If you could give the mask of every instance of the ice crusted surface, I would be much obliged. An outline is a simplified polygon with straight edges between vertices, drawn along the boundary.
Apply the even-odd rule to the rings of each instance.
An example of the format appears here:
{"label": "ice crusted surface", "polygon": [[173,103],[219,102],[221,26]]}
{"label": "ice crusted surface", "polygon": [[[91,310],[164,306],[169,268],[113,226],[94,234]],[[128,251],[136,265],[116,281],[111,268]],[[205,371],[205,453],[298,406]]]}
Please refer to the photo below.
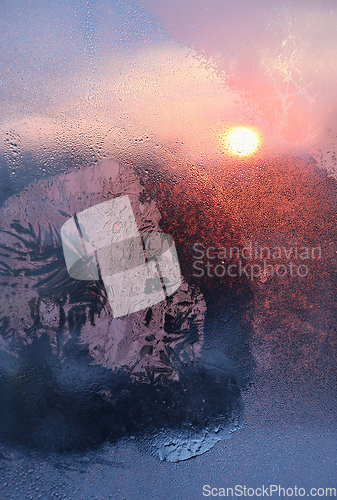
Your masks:
{"label": "ice crusted surface", "polygon": [[140,235],[161,231],[159,224],[161,215],[154,201],[147,196],[133,167],[106,160],[96,166],[80,168],[28,186],[23,192],[8,199],[0,213],[1,226],[0,237],[0,386],[2,397],[0,412],[0,439],[38,449],[66,451],[89,449],[107,440],[113,441],[133,435],[148,442],[147,450],[168,461],[184,460],[205,452],[235,429],[242,409],[240,391],[224,359],[215,367],[205,361],[202,352],[206,304],[199,290],[184,280],[176,293],[153,306],[121,318],[114,318],[110,308],[103,282],[74,280],[67,272],[63,254],[60,233],[62,224],[75,214],[109,199],[128,195]]}
{"label": "ice crusted surface", "polygon": [[85,283],[69,277],[65,266],[60,237],[60,230],[63,224],[72,215],[106,200],[128,195],[141,234],[159,230],[160,214],[153,201],[140,201],[143,191],[138,179],[131,167],[120,167],[116,162],[105,160],[96,166],[79,169],[30,186],[23,193],[8,200],[1,212],[1,280],[0,284],[1,338],[1,348],[17,356],[19,350],[44,334],[48,334],[54,354],[63,359],[75,350],[91,359],[91,363],[112,369],[127,367],[133,375],[141,380],[163,378],[178,380],[177,362],[188,363],[195,360],[199,354],[203,338],[203,324],[206,307],[202,295],[183,282],[178,292],[167,300],[123,318],[114,319],[102,282],[92,281]]}
{"label": "ice crusted surface", "polygon": [[202,454],[208,451],[218,442],[229,438],[233,430],[227,430],[218,428],[213,429],[211,433],[207,428],[192,435],[184,435],[178,436],[172,432],[163,434],[156,440],[154,440],[154,444],[158,446],[158,454],[161,461],[177,462],[189,459]]}

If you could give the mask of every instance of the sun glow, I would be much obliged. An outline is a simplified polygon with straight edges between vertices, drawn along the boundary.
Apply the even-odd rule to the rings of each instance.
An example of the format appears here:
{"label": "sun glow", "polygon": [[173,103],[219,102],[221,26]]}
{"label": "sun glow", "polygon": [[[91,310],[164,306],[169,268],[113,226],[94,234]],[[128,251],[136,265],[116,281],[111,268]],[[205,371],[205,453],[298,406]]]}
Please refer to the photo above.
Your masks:
{"label": "sun glow", "polygon": [[232,154],[239,156],[247,156],[253,154],[257,150],[259,143],[259,138],[257,134],[251,129],[247,127],[234,127],[225,135],[224,140],[224,144],[226,149]]}

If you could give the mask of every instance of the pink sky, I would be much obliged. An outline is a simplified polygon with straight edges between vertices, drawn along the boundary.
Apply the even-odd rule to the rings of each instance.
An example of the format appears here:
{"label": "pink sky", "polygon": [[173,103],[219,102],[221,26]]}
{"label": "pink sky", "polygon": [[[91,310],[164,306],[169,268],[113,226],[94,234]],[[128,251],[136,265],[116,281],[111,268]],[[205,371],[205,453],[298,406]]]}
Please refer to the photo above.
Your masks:
{"label": "pink sky", "polygon": [[336,3],[331,1],[308,1],[304,2],[286,1],[240,0],[236,2],[225,0],[202,1],[198,0],[145,0],[146,7],[169,31],[174,39],[193,48],[199,53],[215,62],[217,70],[225,79],[230,88],[242,91],[245,99],[274,127],[278,129],[287,142],[309,144],[327,128],[336,126],[337,94],[335,90],[335,84],[337,76],[337,45],[336,30],[337,14]]}

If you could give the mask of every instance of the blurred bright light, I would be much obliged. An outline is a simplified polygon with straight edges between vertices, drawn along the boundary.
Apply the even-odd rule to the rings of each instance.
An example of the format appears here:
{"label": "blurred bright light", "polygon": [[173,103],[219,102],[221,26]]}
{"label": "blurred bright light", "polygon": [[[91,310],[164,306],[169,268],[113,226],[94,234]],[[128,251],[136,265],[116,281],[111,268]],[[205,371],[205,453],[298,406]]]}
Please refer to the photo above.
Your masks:
{"label": "blurred bright light", "polygon": [[224,144],[227,150],[232,154],[240,156],[247,156],[253,153],[257,150],[259,144],[259,140],[258,136],[254,131],[247,127],[234,127],[226,134],[224,140]]}

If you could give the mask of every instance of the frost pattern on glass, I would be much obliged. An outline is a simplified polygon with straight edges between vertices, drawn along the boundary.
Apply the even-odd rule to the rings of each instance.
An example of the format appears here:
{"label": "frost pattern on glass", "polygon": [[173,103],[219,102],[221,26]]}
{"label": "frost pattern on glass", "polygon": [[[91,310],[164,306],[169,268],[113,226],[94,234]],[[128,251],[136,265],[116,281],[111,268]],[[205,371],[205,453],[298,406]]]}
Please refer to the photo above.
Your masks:
{"label": "frost pattern on glass", "polygon": [[[62,357],[62,352],[66,351],[70,339],[76,334],[79,345],[87,349],[94,362],[110,368],[133,364],[132,372],[145,377],[147,367],[156,360],[162,368],[159,375],[177,378],[177,374],[169,362],[160,361],[160,354],[165,352],[165,344],[158,348],[158,337],[165,336],[164,324],[168,317],[181,317],[178,330],[188,331],[192,324],[197,328],[197,337],[184,353],[180,343],[172,339],[166,345],[188,362],[196,359],[202,344],[202,329],[205,307],[202,297],[184,284],[177,296],[156,307],[154,303],[166,300],[157,272],[155,238],[160,216],[153,202],[144,204],[139,202],[141,187],[132,169],[124,168],[118,178],[119,166],[114,162],[105,161],[97,166],[62,175],[44,183],[31,186],[25,195],[8,200],[2,211],[2,219],[8,223],[1,228],[2,245],[2,280],[1,307],[5,328],[3,339],[5,349],[16,355],[21,346],[29,344],[47,330],[55,353]],[[120,273],[113,277],[115,271],[125,267],[118,243],[134,241],[139,245],[133,252],[131,270],[136,269],[145,260],[140,234],[144,236],[149,255],[148,272],[152,270],[152,274],[144,277],[151,291],[154,287],[153,280],[156,275],[159,289],[150,300],[153,307],[149,309],[149,299],[134,302],[132,295],[125,287]],[[173,254],[165,256],[170,249],[160,235],[161,253],[158,257],[159,268],[167,282],[172,270],[166,273],[165,262],[172,262]],[[111,242],[111,235],[119,222],[110,212],[112,208],[125,217],[125,209],[130,223],[123,234],[118,232],[114,246]],[[98,259],[107,294],[101,284],[77,285],[72,279],[99,280],[94,252],[101,249]],[[71,287],[79,290],[78,306],[71,305],[74,300],[69,291]],[[66,218],[76,212],[82,233],[82,242],[73,218]],[[98,311],[87,295],[91,290],[100,304]],[[139,309],[145,310],[122,320],[116,319]],[[169,296],[177,290],[177,275],[173,270],[174,285]],[[105,198],[113,199],[97,206],[94,201]],[[145,341],[155,332],[156,342]],[[62,237],[66,258],[64,263],[61,244]],[[135,286],[135,277],[125,277]],[[102,205],[107,214],[98,213]],[[83,265],[75,268],[79,257]],[[71,276],[66,277],[65,262]],[[129,194],[120,197],[122,191]],[[147,233],[152,225],[153,233]]]}
{"label": "frost pattern on glass", "polygon": [[[238,428],[242,407],[240,391],[225,358],[216,366],[201,360],[206,306],[203,296],[196,286],[189,285],[183,278],[176,293],[172,287],[180,276],[179,267],[172,270],[172,265],[177,263],[177,253],[172,251],[173,239],[162,234],[159,226],[160,214],[154,201],[143,195],[143,188],[133,168],[106,159],[95,166],[82,168],[31,185],[23,192],[8,199],[1,211],[1,347],[0,356],[5,356],[4,367],[10,363],[17,377],[25,376],[24,391],[31,395],[31,407],[38,406],[46,388],[46,380],[50,381],[50,394],[61,391],[60,413],[65,411],[68,396],[74,400],[74,424],[84,426],[83,435],[74,434],[68,439],[64,438],[73,424],[68,420],[64,431],[57,435],[51,430],[48,435],[29,433],[22,438],[14,432],[13,439],[44,447],[49,446],[65,449],[91,443],[87,432],[100,435],[103,423],[108,419],[108,436],[113,439],[138,433],[150,440],[145,448],[162,460],[179,461],[203,453]],[[103,244],[109,247],[111,239],[102,227],[111,230],[121,229],[114,217],[94,217],[91,221],[94,232],[90,236],[85,215],[92,216],[91,207],[97,210],[101,204],[110,213],[112,202],[104,200],[116,200],[129,216],[134,238],[143,238],[146,257],[150,265],[158,265],[163,277],[159,285],[167,287],[169,295],[151,306],[119,318],[110,307],[106,289],[110,285],[97,280],[92,259],[87,261],[88,253]],[[86,413],[98,412],[98,423],[89,431],[75,409],[80,404],[82,390],[87,394]],[[124,264],[122,246],[122,262],[116,257],[125,238],[118,238],[107,255],[107,269]],[[24,401],[25,397],[15,385],[5,368],[4,393]],[[78,228],[71,214],[77,214],[81,233],[90,245],[83,251],[83,242],[78,241]],[[82,260],[87,273],[74,271],[78,257]],[[9,404],[6,409],[13,417],[18,409]],[[208,384],[215,384],[212,393],[208,395]],[[64,260],[64,247],[72,249]],[[6,435],[11,436],[12,429],[6,426]],[[29,418],[24,410],[20,413],[28,422]],[[145,258],[139,247],[138,255]],[[131,267],[140,262],[132,260]],[[37,420],[30,425],[40,425]],[[115,292],[118,299],[118,286]]]}

